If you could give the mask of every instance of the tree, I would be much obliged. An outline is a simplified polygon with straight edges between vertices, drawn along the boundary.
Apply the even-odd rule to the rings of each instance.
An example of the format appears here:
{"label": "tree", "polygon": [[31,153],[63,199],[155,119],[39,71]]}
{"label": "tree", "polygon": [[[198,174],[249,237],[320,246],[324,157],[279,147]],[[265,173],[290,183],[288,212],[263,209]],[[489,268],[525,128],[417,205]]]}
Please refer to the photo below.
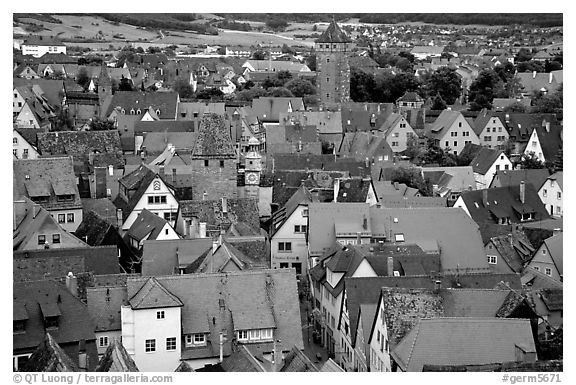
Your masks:
{"label": "tree", "polygon": [[294,54],[295,52],[294,50],[285,43],[282,46],[282,51],[280,52],[287,54]]}
{"label": "tree", "polygon": [[288,25],[287,21],[283,18],[278,17],[274,17],[267,20],[266,21],[266,26],[275,31],[283,31]]}
{"label": "tree", "polygon": [[131,81],[123,76],[122,75],[118,88],[119,91],[133,91],[133,89]]}
{"label": "tree", "polygon": [[175,82],[173,87],[174,91],[178,92],[180,98],[191,98],[194,96],[194,92],[192,87],[186,80],[182,78],[178,78]]}
{"label": "tree", "polygon": [[252,55],[252,59],[255,60],[265,60],[266,58],[266,52],[261,49],[257,49]]}
{"label": "tree", "polygon": [[454,69],[451,69],[447,67],[442,67],[428,75],[425,84],[425,88],[428,92],[428,95],[432,95],[436,93],[440,94],[442,98],[448,105],[452,105],[461,94],[462,90],[461,79]]}
{"label": "tree", "polygon": [[196,98],[199,99],[222,100],[223,96],[224,95],[222,91],[216,88],[206,88],[196,93]]}
{"label": "tree", "polygon": [[376,83],[373,75],[365,72],[355,68],[351,68],[350,92],[350,96],[353,101],[358,102],[369,102],[372,100],[372,96],[376,87]]}
{"label": "tree", "polygon": [[86,68],[82,67],[83,68],[80,68],[76,74],[76,83],[83,87],[81,88],[87,89],[90,84],[90,76],[88,75],[88,71]]}
{"label": "tree", "polygon": [[503,111],[505,112],[512,113],[527,113],[525,105],[520,102],[515,102],[511,104],[505,107],[504,107]]}
{"label": "tree", "polygon": [[392,183],[396,182],[405,184],[410,187],[418,189],[423,196],[430,196],[433,194],[432,187],[430,181],[425,181],[420,172],[415,168],[411,168],[400,167],[393,169],[390,178]]}
{"label": "tree", "polygon": [[433,110],[444,110],[448,107],[447,106],[445,102],[442,98],[440,94],[436,94],[436,95],[433,100],[431,108]]}
{"label": "tree", "polygon": [[494,97],[506,97],[504,87],[504,83],[496,71],[492,70],[482,70],[476,79],[471,83],[468,95],[468,98],[471,106],[470,109],[474,111],[478,111],[484,108],[491,109]]}
{"label": "tree", "polygon": [[525,48],[521,48],[518,52],[515,59],[515,62],[527,62],[531,60],[533,56],[533,55],[529,50]]}
{"label": "tree", "polygon": [[256,98],[266,96],[268,95],[267,91],[261,87],[257,86],[255,86],[249,89],[245,89],[236,93],[235,98],[236,100],[245,101],[251,101]]}
{"label": "tree", "polygon": [[284,87],[274,87],[269,89],[268,90],[268,96],[277,97],[294,97],[294,96],[291,92],[291,91]]}
{"label": "tree", "polygon": [[316,94],[316,87],[306,80],[302,79],[294,79],[285,83],[284,86],[296,97],[303,97],[308,95],[312,95]]}
{"label": "tree", "polygon": [[557,113],[562,111],[563,107],[563,85],[561,84],[559,88],[553,93],[548,95],[543,95],[539,92],[536,91],[533,96],[533,101],[534,105],[531,110],[531,112],[536,113]]}
{"label": "tree", "polygon": [[546,60],[544,65],[545,71],[546,72],[548,73],[553,71],[560,70],[562,69],[562,65],[560,62],[556,61],[550,61]]}
{"label": "tree", "polygon": [[316,71],[316,54],[310,54],[306,59],[305,63],[309,68],[312,71]]}
{"label": "tree", "polygon": [[112,121],[107,120],[98,118],[94,118],[90,121],[89,126],[91,131],[100,131],[113,130],[114,128],[114,122]]}
{"label": "tree", "polygon": [[516,164],[522,169],[540,169],[545,168],[545,166],[537,157],[534,153],[530,153],[528,154],[523,154],[520,159],[520,161]]}
{"label": "tree", "polygon": [[429,139],[425,151],[420,154],[417,159],[417,163],[422,164],[437,164],[442,167],[446,167],[455,166],[457,163],[455,159],[454,160],[454,155],[450,153],[450,149],[442,149],[435,143],[433,139]]}

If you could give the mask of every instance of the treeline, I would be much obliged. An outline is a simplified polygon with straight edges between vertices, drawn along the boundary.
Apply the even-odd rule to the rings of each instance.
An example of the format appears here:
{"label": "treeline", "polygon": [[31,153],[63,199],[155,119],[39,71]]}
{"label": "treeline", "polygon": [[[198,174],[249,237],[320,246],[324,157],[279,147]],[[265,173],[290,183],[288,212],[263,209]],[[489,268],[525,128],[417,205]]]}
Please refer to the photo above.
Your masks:
{"label": "treeline", "polygon": [[229,19],[238,20],[244,20],[262,22],[266,22],[272,19],[281,19],[287,22],[313,23],[314,22],[328,22],[332,20],[333,16],[338,21],[345,20],[354,16],[354,14],[346,13],[335,14],[321,13],[216,13],[216,15]]}
{"label": "treeline", "polygon": [[14,13],[13,16],[13,21],[17,22],[21,20],[18,19],[27,18],[28,18],[46,22],[58,24],[62,24],[62,21],[53,17],[48,14],[34,13]]}
{"label": "treeline", "polygon": [[142,27],[157,29],[179,30],[181,31],[188,30],[203,34],[217,35],[218,32],[216,28],[207,23],[197,23],[193,24],[188,22],[187,21],[193,20],[194,14],[168,14],[146,13],[129,14],[123,13],[117,13],[113,14],[107,13],[97,13],[96,15],[101,17],[111,22],[122,23]]}
{"label": "treeline", "polygon": [[242,23],[227,19],[225,19],[221,21],[214,24],[219,28],[231,30],[246,31],[252,31],[252,27],[247,23]]}
{"label": "treeline", "polygon": [[488,25],[532,25],[540,27],[563,26],[563,15],[560,13],[554,14],[548,13],[544,14],[540,13],[400,13],[378,14],[358,14],[354,17],[359,17],[360,22],[382,24],[393,24],[405,22],[421,22],[433,24],[446,24],[467,25],[471,24]]}

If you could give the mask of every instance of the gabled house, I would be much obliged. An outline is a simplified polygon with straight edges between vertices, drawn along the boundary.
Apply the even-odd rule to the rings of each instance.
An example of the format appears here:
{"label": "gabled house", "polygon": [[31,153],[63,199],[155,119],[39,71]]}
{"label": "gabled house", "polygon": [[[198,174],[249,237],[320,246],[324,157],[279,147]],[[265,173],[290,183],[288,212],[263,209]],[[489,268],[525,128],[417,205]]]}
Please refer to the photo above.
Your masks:
{"label": "gabled house", "polygon": [[553,124],[543,121],[542,125],[534,127],[531,133],[527,144],[523,152],[524,155],[528,156],[533,155],[542,163],[552,162],[556,159],[563,147],[562,125]]}
{"label": "gabled house", "polygon": [[26,79],[36,79],[40,78],[40,75],[32,68],[33,66],[25,64],[21,64],[16,67],[13,71],[14,78],[15,77]]}
{"label": "gabled house", "polygon": [[121,228],[123,230],[129,230],[141,212],[146,209],[152,213],[160,216],[171,224],[175,222],[179,206],[174,194],[173,188],[164,182],[160,175],[151,170],[150,168],[142,164],[135,170],[119,180],[119,193],[114,202],[115,206],[122,211],[123,222]]}
{"label": "gabled house", "polygon": [[303,349],[302,333],[295,274],[293,269],[260,270],[233,272],[222,274],[197,274],[156,277],[128,277],[128,306],[122,306],[122,340],[127,351],[141,370],[150,371],[174,371],[183,360],[194,369],[221,362],[232,353],[233,340],[237,345],[243,345],[270,361],[273,352],[286,354],[295,346],[299,349]]}
{"label": "gabled house", "polygon": [[[556,115],[551,113],[532,114],[526,113],[503,113],[498,113],[498,114],[508,130],[509,136],[509,141],[515,145],[511,153],[521,155],[527,147],[536,147],[529,143],[530,138],[534,129],[538,127],[546,127],[547,122],[552,126],[559,126],[560,124]],[[552,131],[556,131],[558,128],[551,128]]]}
{"label": "gabled house", "polygon": [[40,156],[37,150],[36,145],[36,134],[35,129],[26,129],[18,128],[20,129],[13,128],[13,157],[17,159],[35,159]]}
{"label": "gabled house", "polygon": [[185,273],[213,273],[234,272],[247,270],[268,268],[268,264],[263,264],[255,258],[246,255],[235,247],[220,235],[218,238],[212,241],[212,247],[208,252],[204,254],[185,269]]}
{"label": "gabled house", "polygon": [[210,238],[198,238],[196,239],[186,239],[155,241],[149,240],[144,241],[142,252],[142,276],[160,276],[178,274],[192,273],[202,260],[213,249],[213,240]]}
{"label": "gabled house", "polygon": [[424,100],[415,92],[411,92],[407,91],[404,95],[396,100],[396,105],[399,109],[406,108],[412,108],[417,109],[421,108],[424,104]]}
{"label": "gabled house", "polygon": [[563,172],[559,171],[549,176],[540,188],[536,187],[541,200],[551,216],[558,217],[563,217]]}
{"label": "gabled house", "polygon": [[476,188],[476,184],[474,176],[474,172],[471,166],[460,166],[456,167],[424,167],[421,169],[423,178],[430,181],[433,187],[433,195],[447,198],[449,206],[453,206],[462,193]]}
{"label": "gabled house", "polygon": [[343,137],[339,147],[336,147],[338,155],[342,157],[349,157],[361,162],[370,167],[372,179],[376,181],[383,179],[383,169],[394,166],[396,160],[394,151],[387,141],[385,137],[382,133],[374,132],[346,132]]}
{"label": "gabled house", "polygon": [[25,197],[39,204],[49,212],[63,229],[74,232],[82,221],[82,205],[75,176],[71,157],[55,157],[53,158],[46,158],[14,160],[13,165],[13,197],[15,201]]}
{"label": "gabled house", "polygon": [[396,113],[391,113],[378,130],[383,132],[387,142],[395,153],[405,151],[410,140],[413,139],[417,140],[418,136],[403,115]]}
{"label": "gabled house", "polygon": [[52,127],[53,121],[56,116],[54,109],[43,100],[39,100],[36,98],[32,99],[27,99],[21,109],[16,116],[14,120],[18,127],[27,128],[33,128],[41,130],[50,130]]}
{"label": "gabled house", "polygon": [[525,234],[520,231],[513,231],[509,234],[492,237],[485,247],[488,263],[494,272],[508,273],[513,272],[518,273],[522,273],[524,269],[534,252],[534,248]]}
{"label": "gabled house", "polygon": [[545,240],[542,244],[536,251],[527,265],[527,267],[542,273],[559,283],[563,282],[563,234],[560,233]]}
{"label": "gabled house", "polygon": [[305,109],[302,98],[278,97],[261,97],[252,101],[252,111],[254,115],[258,117],[258,119],[266,125],[277,125],[280,121],[280,113],[290,113],[296,111],[304,111]]}
{"label": "gabled house", "polygon": [[274,212],[272,216],[271,235],[270,239],[271,253],[271,269],[294,267],[298,275],[306,272],[308,267],[307,260],[307,246],[308,204],[313,201],[313,196],[307,188],[302,185],[290,198],[283,207]]}
{"label": "gabled house", "polygon": [[138,91],[117,91],[113,96],[106,110],[102,109],[103,118],[109,119],[113,111],[118,110],[120,114],[138,115],[148,108],[152,107],[156,115],[161,120],[173,120],[177,119],[178,106],[180,99],[178,93],[174,92],[162,92],[146,93]]}
{"label": "gabled house", "polygon": [[473,170],[476,183],[476,189],[479,190],[489,188],[496,173],[501,170],[512,170],[513,164],[504,152],[505,151],[482,147],[470,164]]}
{"label": "gabled house", "polygon": [[98,356],[95,342],[94,325],[84,304],[68,290],[66,286],[50,280],[13,283],[13,346],[14,368],[17,370],[22,367],[30,356],[45,339],[47,332],[77,367],[83,370],[90,371],[94,369],[98,362]]}
{"label": "gabled house", "polygon": [[56,37],[52,36],[32,35],[27,38],[21,45],[22,55],[31,55],[34,57],[38,58],[48,53],[54,54],[57,53],[57,54],[61,53],[66,54],[66,46],[61,40]]}
{"label": "gabled house", "polygon": [[479,144],[491,148],[500,148],[509,140],[509,135],[503,121],[501,120],[502,116],[498,115],[491,111],[484,109],[479,114],[474,121],[473,128],[479,140]]}
{"label": "gabled house", "polygon": [[139,212],[138,216],[131,225],[126,234],[126,239],[132,248],[138,251],[142,250],[143,242],[146,240],[170,240],[179,239],[178,235],[167,220],[162,218],[157,214],[150,212],[145,208]]}
{"label": "gabled house", "polygon": [[340,111],[331,111],[327,110],[321,111],[301,111],[285,112],[280,112],[279,117],[280,123],[291,124],[311,125],[316,126],[321,140],[329,143],[337,149],[342,139],[343,133],[341,113]]}
{"label": "gabled house", "polygon": [[139,372],[139,369],[129,355],[119,339],[114,339],[109,344],[101,358],[98,365],[95,369],[96,372]]}
{"label": "gabled house", "polygon": [[519,186],[512,186],[463,192],[454,205],[454,207],[461,207],[477,224],[486,223],[505,224],[518,223],[541,220],[549,218],[549,214],[540,199],[536,190],[532,185],[521,182]]}
{"label": "gabled house", "polygon": [[442,149],[450,151],[456,155],[459,155],[466,143],[479,144],[478,137],[468,122],[464,117],[460,111],[444,110],[438,117],[434,123],[425,130],[425,134],[428,138],[433,139],[436,144]]}

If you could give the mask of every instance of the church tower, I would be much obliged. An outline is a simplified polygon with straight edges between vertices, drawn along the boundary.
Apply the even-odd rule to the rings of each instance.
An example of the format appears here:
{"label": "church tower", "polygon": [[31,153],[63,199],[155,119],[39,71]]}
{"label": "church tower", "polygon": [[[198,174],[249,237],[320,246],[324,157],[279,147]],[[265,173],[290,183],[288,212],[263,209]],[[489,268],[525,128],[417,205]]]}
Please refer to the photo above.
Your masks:
{"label": "church tower", "polygon": [[337,107],[340,103],[350,102],[350,69],[348,61],[348,57],[351,47],[351,40],[338,25],[333,19],[326,30],[315,42],[317,73],[317,84],[319,88],[321,106],[330,109]]}
{"label": "church tower", "polygon": [[260,141],[252,136],[248,143],[248,151],[245,156],[245,193],[247,198],[259,198],[259,190],[260,178],[262,170],[262,157],[258,150],[260,146]]}
{"label": "church tower", "polygon": [[112,97],[112,80],[108,72],[108,70],[105,64],[102,64],[100,73],[98,79],[98,86],[97,90],[99,98],[100,107],[102,107],[106,99]]}

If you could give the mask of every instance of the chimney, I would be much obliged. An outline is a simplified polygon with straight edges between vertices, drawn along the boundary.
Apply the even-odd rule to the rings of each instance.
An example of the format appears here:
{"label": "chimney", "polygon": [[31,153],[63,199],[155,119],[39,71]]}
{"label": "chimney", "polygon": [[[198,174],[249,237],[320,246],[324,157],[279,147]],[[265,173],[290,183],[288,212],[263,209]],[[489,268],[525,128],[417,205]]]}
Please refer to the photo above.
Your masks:
{"label": "chimney", "polygon": [[172,182],[173,186],[175,185],[176,181],[176,168],[172,168]]}
{"label": "chimney", "polygon": [[533,71],[533,78],[534,80],[537,74],[537,71]]}
{"label": "chimney", "polygon": [[116,216],[118,229],[121,229],[123,225],[123,213],[122,209],[117,209],[116,212]]}
{"label": "chimney", "polygon": [[482,202],[484,207],[488,207],[488,189],[483,189],[482,192]]}
{"label": "chimney", "polygon": [[505,118],[505,122],[508,124],[510,121],[510,117],[509,113],[506,113]]}
{"label": "chimney", "polygon": [[523,181],[520,182],[519,196],[521,203],[525,204],[525,182]]}
{"label": "chimney", "polygon": [[206,238],[206,222],[200,222],[199,225],[199,238]]}
{"label": "chimney", "polygon": [[364,214],[363,219],[363,221],[362,226],[364,230],[367,230],[368,228],[368,220],[366,216]]}
{"label": "chimney", "polygon": [[72,272],[69,272],[66,277],[66,286],[70,293],[76,297],[78,297],[78,290],[77,279]]}
{"label": "chimney", "polygon": [[387,259],[387,276],[391,277],[394,276],[394,269],[393,258],[392,256],[388,256]]}
{"label": "chimney", "polygon": [[141,157],[142,161],[144,161],[147,155],[146,146],[141,146]]}
{"label": "chimney", "polygon": [[549,74],[549,79],[548,83],[551,84],[553,80],[553,74],[551,71]]}
{"label": "chimney", "polygon": [[550,122],[546,122],[545,124],[545,128],[547,133],[550,133]]}
{"label": "chimney", "polygon": [[394,186],[395,190],[399,190],[399,184],[396,180],[396,182],[394,182]]}
{"label": "chimney", "polygon": [[107,197],[107,178],[106,174],[107,168],[103,167],[95,167],[94,170],[95,185],[94,188],[94,198],[98,199]]}
{"label": "chimney", "polygon": [[440,290],[441,288],[441,282],[438,278],[436,281],[435,279],[435,290]]}
{"label": "chimney", "polygon": [[272,364],[273,370],[274,372],[278,372],[281,370],[282,366],[282,360],[283,362],[281,347],[281,340],[278,340],[274,339],[273,346]]}
{"label": "chimney", "polygon": [[222,197],[221,199],[222,213],[226,213],[228,212],[227,203],[227,199],[226,197]]}
{"label": "chimney", "polygon": [[165,176],[165,169],[164,165],[160,165],[159,167],[159,171],[158,173],[162,180],[164,180]]}
{"label": "chimney", "polygon": [[222,330],[219,334],[219,362],[222,363],[223,359],[223,335]]}
{"label": "chimney", "polygon": [[357,244],[360,245],[361,243],[361,232],[357,232],[357,238],[356,236]]}
{"label": "chimney", "polygon": [[218,248],[219,246],[219,238],[213,238],[212,249],[212,254],[214,254]]}
{"label": "chimney", "polygon": [[113,165],[108,165],[108,174],[109,176],[113,176],[114,175],[113,170]]}

